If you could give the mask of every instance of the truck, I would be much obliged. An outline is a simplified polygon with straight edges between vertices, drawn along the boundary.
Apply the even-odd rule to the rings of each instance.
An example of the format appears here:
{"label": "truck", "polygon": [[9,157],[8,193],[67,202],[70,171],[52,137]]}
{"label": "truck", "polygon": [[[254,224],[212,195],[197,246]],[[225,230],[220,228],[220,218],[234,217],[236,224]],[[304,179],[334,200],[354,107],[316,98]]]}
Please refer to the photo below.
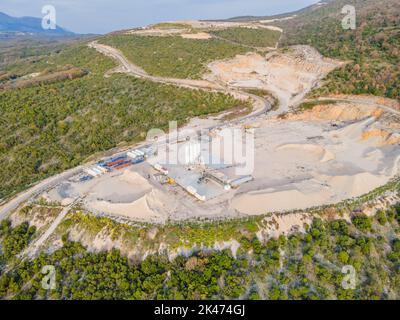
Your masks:
{"label": "truck", "polygon": [[156,163],[153,167],[158,171],[164,174],[164,175],[168,175],[169,171],[161,165],[158,163]]}

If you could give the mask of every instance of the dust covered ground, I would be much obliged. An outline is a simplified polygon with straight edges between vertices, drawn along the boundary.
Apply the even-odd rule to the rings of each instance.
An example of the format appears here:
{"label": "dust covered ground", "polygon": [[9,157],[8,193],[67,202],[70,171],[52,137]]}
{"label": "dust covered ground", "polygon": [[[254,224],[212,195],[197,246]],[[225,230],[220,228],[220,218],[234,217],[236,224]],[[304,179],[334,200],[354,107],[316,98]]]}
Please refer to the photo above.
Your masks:
{"label": "dust covered ground", "polygon": [[[156,179],[157,171],[151,166],[152,158],[145,163],[120,171],[111,173],[87,182],[66,182],[47,194],[49,200],[67,203],[69,199],[85,195],[84,207],[94,213],[126,218],[138,221],[159,222],[200,218],[228,218],[295,210],[337,203],[343,200],[361,196],[385,184],[393,177],[399,173],[400,149],[400,138],[397,118],[382,108],[361,103],[342,102],[328,105],[317,105],[313,109],[289,114],[285,117],[265,117],[234,126],[244,132],[248,127],[254,129],[255,158],[253,175],[254,180],[242,185],[238,189],[226,190],[212,181],[208,182],[211,189],[215,189],[216,196],[205,202],[196,199],[177,184],[165,184]],[[171,166],[169,170],[176,173],[175,178],[179,179],[179,175],[186,177],[197,174],[193,168],[180,166],[175,169]],[[232,166],[222,166],[218,169],[227,176],[232,176]],[[218,138],[219,130],[215,130],[210,139]],[[184,148],[187,143],[180,143],[179,148]]]}
{"label": "dust covered ground", "polygon": [[212,62],[208,67],[210,71],[204,78],[211,81],[235,87],[267,90],[277,97],[280,103],[280,112],[287,111],[289,107],[299,104],[308,92],[316,86],[320,80],[324,78],[327,74],[342,64],[342,62],[326,58],[319,54],[314,48],[307,46],[294,46],[284,50],[275,51],[262,55],[258,53],[249,53],[245,55],[239,55],[232,59]]}
{"label": "dust covered ground", "polygon": [[208,31],[216,30],[220,30],[237,27],[255,29],[267,29],[280,32],[284,32],[281,28],[258,22],[234,22],[212,21],[184,20],[182,21],[166,22],[164,23],[153,25],[143,28],[125,31],[125,33],[134,35],[145,36],[167,37],[170,36],[181,36],[182,38],[200,40],[207,40],[213,37]]}
{"label": "dust covered ground", "polygon": [[[322,101],[309,110],[293,112],[311,90],[330,72],[344,63],[325,58],[310,46],[296,46],[283,50],[277,50],[266,54],[252,53],[237,56],[233,59],[213,62],[208,66],[209,72],[202,77],[210,83],[229,88],[265,90],[275,95],[279,102],[279,109],[257,117],[248,117],[238,122],[225,121],[219,118],[193,120],[182,130],[191,129],[202,130],[212,123],[213,129],[202,138],[206,145],[221,140],[224,129],[237,129],[243,134],[252,132],[254,145],[254,166],[251,172],[252,180],[235,188],[230,189],[203,174],[207,171],[218,171],[218,176],[231,181],[242,177],[236,171],[240,163],[227,164],[223,155],[220,162],[209,166],[198,161],[195,165],[170,165],[159,160],[160,154],[167,158],[173,153],[168,148],[143,163],[84,182],[69,179],[46,194],[46,199],[67,205],[81,197],[84,209],[95,214],[137,221],[160,223],[174,221],[200,219],[233,218],[304,209],[337,203],[347,199],[358,197],[386,184],[399,173],[400,144],[399,111],[398,103],[390,100],[379,101],[371,97],[340,97],[328,105]],[[177,152],[187,153],[192,142],[183,140],[177,143]],[[201,145],[201,158],[218,158],[216,154]],[[162,164],[168,173],[166,177],[154,168],[154,164]],[[234,139],[228,143],[232,146],[239,146],[242,142]],[[153,27],[142,32],[155,32]],[[200,26],[193,22],[195,28]]]}

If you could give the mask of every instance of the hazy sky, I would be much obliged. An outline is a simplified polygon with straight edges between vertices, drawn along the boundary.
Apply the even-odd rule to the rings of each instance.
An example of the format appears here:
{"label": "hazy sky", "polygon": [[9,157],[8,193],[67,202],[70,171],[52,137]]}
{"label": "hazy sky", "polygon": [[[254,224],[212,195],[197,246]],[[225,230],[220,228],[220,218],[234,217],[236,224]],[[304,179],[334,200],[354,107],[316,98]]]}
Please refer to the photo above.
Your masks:
{"label": "hazy sky", "polygon": [[41,17],[42,6],[49,4],[54,5],[57,11],[57,23],[61,26],[72,31],[82,33],[104,33],[116,30],[130,28],[168,20],[191,19],[202,19],[225,18],[244,15],[271,15],[296,10],[319,1],[315,0],[0,0],[0,11],[15,16],[32,16]]}

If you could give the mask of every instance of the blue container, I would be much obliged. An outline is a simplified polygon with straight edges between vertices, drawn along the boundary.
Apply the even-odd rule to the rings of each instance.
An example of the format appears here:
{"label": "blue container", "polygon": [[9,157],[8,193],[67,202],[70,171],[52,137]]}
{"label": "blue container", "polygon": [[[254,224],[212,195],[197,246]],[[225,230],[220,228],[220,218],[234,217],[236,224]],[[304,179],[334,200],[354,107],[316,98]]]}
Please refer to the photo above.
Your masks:
{"label": "blue container", "polygon": [[108,162],[113,162],[125,159],[127,157],[123,156],[118,156],[120,157],[115,157],[110,159]]}
{"label": "blue container", "polygon": [[83,176],[85,177],[81,177],[80,180],[82,182],[88,181],[92,179],[92,177],[90,176]]}
{"label": "blue container", "polygon": [[132,160],[132,164],[138,164],[144,162],[144,157],[137,157],[139,158],[134,158],[136,159]]}

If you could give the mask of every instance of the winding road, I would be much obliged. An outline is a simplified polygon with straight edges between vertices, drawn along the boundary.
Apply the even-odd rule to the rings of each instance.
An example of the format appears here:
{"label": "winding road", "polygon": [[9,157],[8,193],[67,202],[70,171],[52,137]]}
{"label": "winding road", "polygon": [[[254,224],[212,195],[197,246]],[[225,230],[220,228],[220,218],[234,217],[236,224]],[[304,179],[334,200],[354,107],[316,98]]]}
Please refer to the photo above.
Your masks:
{"label": "winding road", "polygon": [[[129,61],[120,51],[112,47],[106,45],[100,44],[96,41],[89,43],[88,46],[95,49],[101,53],[114,59],[119,62],[118,72],[130,74],[137,77],[159,83],[169,84],[190,89],[198,89],[215,91],[242,97],[240,98],[252,99],[253,103],[253,109],[251,113],[243,117],[231,121],[231,124],[264,114],[272,107],[267,100],[255,95],[245,92],[239,90],[231,89],[227,87],[204,80],[198,80],[180,79],[156,77],[148,74],[143,70]],[[17,195],[4,204],[0,206],[0,221],[6,218],[23,203],[53,188],[62,182],[81,172],[89,164],[86,164],[69,170],[44,180],[23,192]],[[159,140],[158,144],[166,143],[167,139]],[[114,154],[118,155],[123,153],[127,150],[122,150]],[[210,130],[220,125],[216,125],[205,129]]]}
{"label": "winding road", "polygon": [[239,120],[244,120],[244,119],[258,116],[267,112],[271,106],[267,100],[258,96],[237,89],[233,89],[222,85],[205,80],[199,80],[183,79],[159,77],[150,75],[127,59],[121,51],[113,47],[99,43],[96,41],[92,41],[88,46],[95,49],[99,52],[118,61],[120,65],[115,69],[120,72],[130,74],[136,77],[158,83],[166,84],[170,84],[181,87],[192,89],[196,89],[209,90],[233,95],[234,96],[240,96],[245,99],[250,99],[254,100],[252,112]]}
{"label": "winding road", "polygon": [[[119,62],[119,66],[115,70],[115,72],[127,73],[136,77],[159,83],[168,84],[191,89],[197,89],[208,90],[230,94],[234,96],[253,100],[253,109],[251,113],[243,117],[230,121],[229,124],[233,124],[262,115],[271,109],[270,103],[265,99],[255,95],[242,91],[239,89],[234,89],[204,80],[194,80],[156,77],[148,74],[144,70],[130,62],[118,49],[93,41],[88,46],[107,56],[112,58]],[[44,180],[27,190],[14,197],[0,207],[0,221],[6,218],[10,213],[16,209],[23,203],[54,187],[64,181],[81,172],[89,163],[69,170]],[[394,114],[400,116],[400,111],[387,106],[363,100],[351,99],[338,99],[326,97],[322,97],[316,100],[322,101],[327,100],[333,100],[354,103],[359,103],[376,106]],[[57,218],[57,225],[68,211],[70,207],[61,213],[59,222]],[[210,130],[222,126],[219,124],[204,129]],[[115,155],[122,154],[129,149],[116,151]],[[53,232],[51,227],[45,234],[47,239],[49,233]],[[158,140],[158,144],[166,143],[166,139]],[[145,145],[146,141],[136,145]]]}

